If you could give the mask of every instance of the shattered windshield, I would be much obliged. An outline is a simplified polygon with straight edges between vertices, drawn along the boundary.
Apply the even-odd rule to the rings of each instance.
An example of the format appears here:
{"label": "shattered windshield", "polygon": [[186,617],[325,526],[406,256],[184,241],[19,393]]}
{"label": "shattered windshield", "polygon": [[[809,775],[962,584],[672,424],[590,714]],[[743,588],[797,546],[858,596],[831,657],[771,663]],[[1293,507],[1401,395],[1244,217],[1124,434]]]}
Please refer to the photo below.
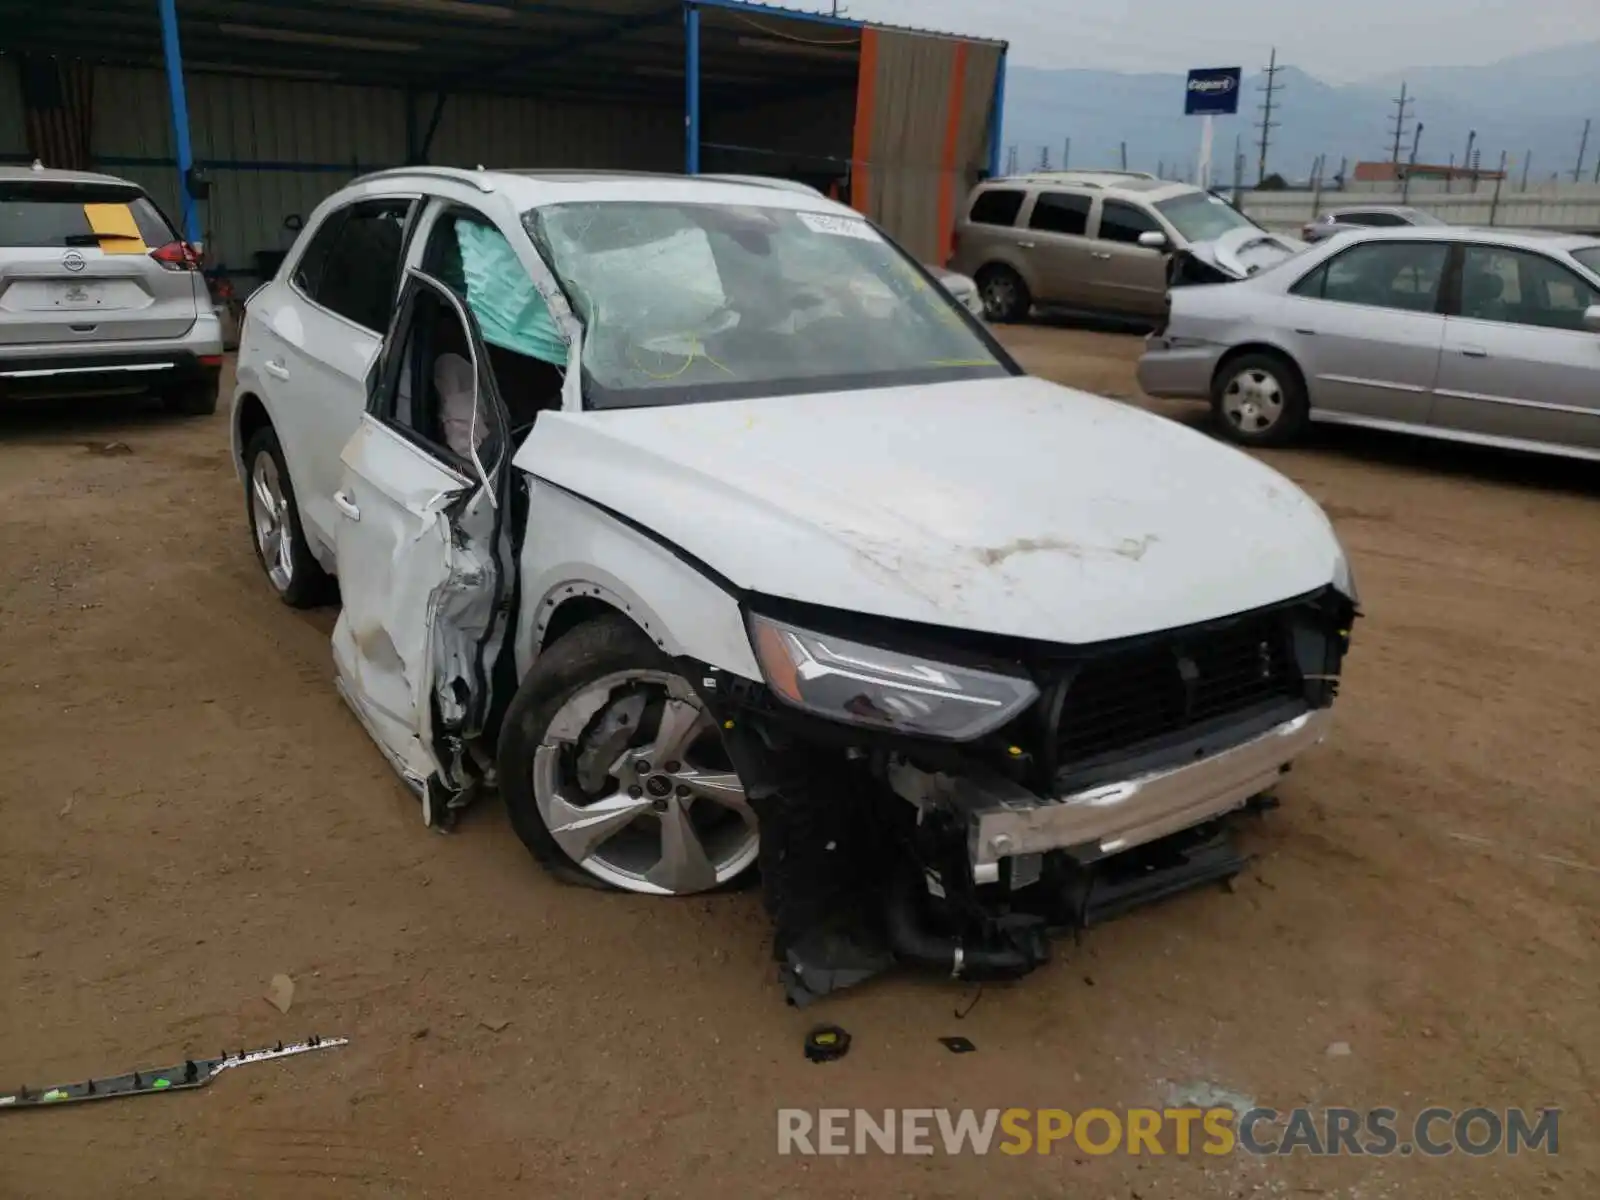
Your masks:
{"label": "shattered windshield", "polygon": [[947,381],[1011,373],[956,303],[862,219],[769,207],[629,202],[574,202],[532,210],[523,219],[584,325],[583,362],[586,401],[595,408],[622,407]]}
{"label": "shattered windshield", "polygon": [[1196,191],[1155,203],[1155,207],[1170,224],[1190,243],[1213,241],[1239,228],[1259,228],[1254,223],[1223,200],[1211,194]]}

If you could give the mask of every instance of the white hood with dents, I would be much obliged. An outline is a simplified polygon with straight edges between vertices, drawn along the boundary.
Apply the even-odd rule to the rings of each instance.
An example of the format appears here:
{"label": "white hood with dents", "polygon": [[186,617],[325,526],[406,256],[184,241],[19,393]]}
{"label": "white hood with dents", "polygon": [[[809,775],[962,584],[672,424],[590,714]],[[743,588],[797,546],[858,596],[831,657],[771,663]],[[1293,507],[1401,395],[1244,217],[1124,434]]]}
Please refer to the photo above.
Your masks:
{"label": "white hood with dents", "polygon": [[1190,244],[1189,252],[1209,264],[1237,278],[1245,278],[1285,261],[1305,249],[1309,244],[1294,238],[1251,227],[1241,227],[1213,240]]}
{"label": "white hood with dents", "polygon": [[1258,462],[1187,428],[1134,408],[1026,376],[938,385],[596,412],[544,413],[516,456],[516,466],[628,517],[750,591],[861,613],[1063,643],[1089,643],[1181,626],[1251,609],[1311,591],[1332,581],[1341,550],[1324,514],[1298,488]]}

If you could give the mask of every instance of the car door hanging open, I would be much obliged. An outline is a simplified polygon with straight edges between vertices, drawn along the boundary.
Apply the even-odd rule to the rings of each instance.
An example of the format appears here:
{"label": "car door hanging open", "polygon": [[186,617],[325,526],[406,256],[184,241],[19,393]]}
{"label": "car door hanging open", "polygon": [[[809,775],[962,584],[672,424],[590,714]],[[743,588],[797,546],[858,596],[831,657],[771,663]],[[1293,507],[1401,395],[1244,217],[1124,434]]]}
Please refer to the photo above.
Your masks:
{"label": "car door hanging open", "polygon": [[216,1058],[189,1059],[171,1068],[131,1072],[40,1089],[20,1088],[16,1093],[0,1095],[0,1109],[44,1106],[204,1087],[226,1069],[347,1045],[348,1039],[341,1037],[318,1037],[313,1035],[303,1042],[287,1044],[279,1042],[274,1046],[251,1051],[224,1052]]}

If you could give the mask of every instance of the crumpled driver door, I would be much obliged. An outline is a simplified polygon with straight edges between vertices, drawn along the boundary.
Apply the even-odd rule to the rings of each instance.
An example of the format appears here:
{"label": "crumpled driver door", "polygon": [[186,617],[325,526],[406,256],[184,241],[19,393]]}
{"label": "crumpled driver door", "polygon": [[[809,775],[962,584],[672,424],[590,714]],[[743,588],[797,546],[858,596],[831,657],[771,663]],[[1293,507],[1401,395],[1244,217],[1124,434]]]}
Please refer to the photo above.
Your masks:
{"label": "crumpled driver door", "polygon": [[[396,770],[423,800],[425,821],[437,824],[492,777],[492,757],[480,744],[493,704],[494,665],[508,637],[508,614],[516,582],[509,524],[510,430],[475,319],[459,297],[439,281],[412,269],[371,379],[367,411],[342,453],[342,480],[336,496],[338,574],[343,606],[332,637],[339,689]],[[444,446],[437,409],[429,397],[433,358],[441,344],[460,345],[448,322],[464,330],[476,392],[473,448],[465,458]]]}

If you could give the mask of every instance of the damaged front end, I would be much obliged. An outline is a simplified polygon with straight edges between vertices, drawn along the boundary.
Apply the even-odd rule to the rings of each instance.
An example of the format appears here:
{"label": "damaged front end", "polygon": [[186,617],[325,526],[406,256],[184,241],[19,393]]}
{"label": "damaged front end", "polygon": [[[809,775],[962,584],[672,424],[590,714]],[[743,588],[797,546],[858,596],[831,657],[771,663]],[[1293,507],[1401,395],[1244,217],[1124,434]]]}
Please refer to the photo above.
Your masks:
{"label": "damaged front end", "polygon": [[760,871],[788,999],[798,1006],[903,962],[973,981],[1016,978],[1048,961],[1050,934],[1086,927],[1186,888],[1232,876],[1245,865],[1225,830],[1229,817],[1259,804],[1296,756],[1324,737],[1355,610],[1349,599],[1332,587],[1294,601],[1189,628],[1086,647],[1051,646],[949,631],[914,630],[771,602],[749,618],[766,686],[696,665],[702,699],[715,715],[760,825]]}

